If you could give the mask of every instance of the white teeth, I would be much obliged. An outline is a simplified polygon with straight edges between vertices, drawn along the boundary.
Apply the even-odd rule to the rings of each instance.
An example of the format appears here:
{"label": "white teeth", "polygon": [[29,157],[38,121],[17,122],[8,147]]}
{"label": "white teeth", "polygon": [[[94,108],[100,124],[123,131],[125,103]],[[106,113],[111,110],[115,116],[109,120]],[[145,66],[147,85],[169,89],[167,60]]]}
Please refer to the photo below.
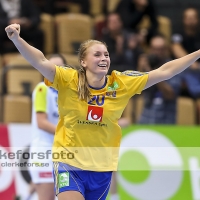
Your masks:
{"label": "white teeth", "polygon": [[98,66],[102,67],[106,67],[108,65],[104,64],[99,64]]}

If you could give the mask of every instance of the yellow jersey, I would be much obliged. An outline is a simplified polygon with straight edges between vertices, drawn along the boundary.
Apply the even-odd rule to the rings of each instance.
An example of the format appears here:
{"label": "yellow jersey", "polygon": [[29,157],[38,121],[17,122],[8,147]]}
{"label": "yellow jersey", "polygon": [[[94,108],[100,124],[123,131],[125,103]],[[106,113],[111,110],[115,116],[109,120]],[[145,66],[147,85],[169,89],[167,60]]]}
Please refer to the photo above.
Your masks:
{"label": "yellow jersey", "polygon": [[53,83],[50,83],[46,78],[45,81],[46,85],[55,88],[58,92],[58,103],[59,121],[56,130],[52,153],[53,161],[63,162],[84,170],[99,171],[116,171],[117,169],[118,158],[121,135],[121,129],[118,123],[120,117],[129,100],[133,95],[141,93],[145,86],[148,78],[148,73],[142,73],[134,71],[127,71],[123,72],[113,71],[112,74],[107,76],[105,83],[102,88],[94,88],[90,87],[91,99],[87,102],[78,99],[78,73],[76,70],[69,68],[56,66],[56,71]]}

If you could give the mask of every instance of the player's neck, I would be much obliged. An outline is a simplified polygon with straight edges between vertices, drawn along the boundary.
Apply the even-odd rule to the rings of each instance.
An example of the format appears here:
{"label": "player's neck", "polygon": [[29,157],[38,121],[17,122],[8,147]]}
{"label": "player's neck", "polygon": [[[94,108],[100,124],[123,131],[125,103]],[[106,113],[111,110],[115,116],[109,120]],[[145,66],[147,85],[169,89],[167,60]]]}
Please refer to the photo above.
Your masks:
{"label": "player's neck", "polygon": [[91,76],[92,77],[87,77],[87,80],[90,87],[95,88],[101,88],[105,85],[106,77],[105,76],[101,77]]}

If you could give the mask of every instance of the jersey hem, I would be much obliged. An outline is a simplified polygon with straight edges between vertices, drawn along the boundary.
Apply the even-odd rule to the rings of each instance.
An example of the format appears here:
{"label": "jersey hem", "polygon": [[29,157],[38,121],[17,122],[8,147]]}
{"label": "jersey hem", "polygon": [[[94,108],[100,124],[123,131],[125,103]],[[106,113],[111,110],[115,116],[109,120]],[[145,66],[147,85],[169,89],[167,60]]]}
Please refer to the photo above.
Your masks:
{"label": "jersey hem", "polygon": [[78,168],[82,170],[93,171],[104,172],[113,171],[117,171],[117,167],[112,167],[110,168],[106,167],[102,168],[101,166],[100,168],[98,167],[93,166],[95,167],[86,167],[82,165],[79,164],[77,165],[73,163],[67,162],[63,162],[63,160],[54,159],[51,161],[55,162],[59,162],[70,165],[74,167]]}

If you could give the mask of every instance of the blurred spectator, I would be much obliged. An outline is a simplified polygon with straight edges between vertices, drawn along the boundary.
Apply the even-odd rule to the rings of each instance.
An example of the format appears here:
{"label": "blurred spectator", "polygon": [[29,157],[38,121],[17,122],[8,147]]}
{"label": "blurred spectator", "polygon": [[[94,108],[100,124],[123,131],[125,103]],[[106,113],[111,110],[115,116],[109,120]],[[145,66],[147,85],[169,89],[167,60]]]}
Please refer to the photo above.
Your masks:
{"label": "blurred spectator", "polygon": [[154,35],[150,41],[149,50],[149,54],[156,55],[163,63],[167,62],[171,60],[171,56],[170,47],[168,43],[167,42],[166,38],[161,34],[157,34],[155,35]]}
{"label": "blurred spectator", "polygon": [[[199,34],[200,36],[200,30],[199,25],[200,25],[199,21],[199,17],[197,9],[193,8],[188,8],[184,10],[183,15],[183,25],[182,30],[178,33],[173,34],[172,39],[173,44],[172,45],[172,51],[175,58],[179,58],[184,56],[197,50],[200,49],[200,39]],[[198,68],[200,64],[196,63],[191,67],[194,69]]]}
{"label": "blurred spectator", "polygon": [[81,9],[81,13],[85,14],[89,14],[90,12],[90,1],[88,0],[60,0],[61,5],[66,5],[61,7],[63,8],[60,8],[56,7],[56,1],[58,4],[58,0],[45,0],[45,12],[46,12],[53,15],[58,13],[61,12],[67,12],[67,7],[66,3],[74,3],[80,5]]}
{"label": "blurred spectator", "polygon": [[122,71],[130,69],[135,70],[139,54],[141,54],[141,50],[138,45],[137,35],[132,33],[131,34],[126,31],[123,27],[123,25],[122,21],[120,17],[117,13],[110,13],[107,17],[107,23],[105,31],[104,31],[102,40],[107,44],[109,53],[110,53],[110,57],[112,61],[112,65],[110,69],[111,72],[113,69],[117,70]]}
{"label": "blurred spectator", "polygon": [[[21,25],[21,31],[20,35],[26,40],[32,43],[32,45],[41,50],[43,50],[43,35],[42,31],[38,28],[40,21],[40,16],[39,12],[37,8],[32,1],[33,0],[0,0],[0,44],[1,48],[0,49],[0,53],[5,53],[6,51],[6,47],[7,43],[4,42],[9,40],[5,32],[5,27],[9,25],[10,24],[16,23]],[[12,45],[11,51],[13,51],[16,49],[12,43],[9,43],[9,46]]]}
{"label": "blurred spectator", "polygon": [[[200,49],[200,38],[199,17],[198,10],[194,8],[190,7],[190,8],[185,9],[183,13],[183,27],[180,31],[179,33],[173,34],[172,39],[173,45],[172,43],[172,48],[173,54],[175,58],[179,58],[199,49]],[[183,95],[188,96],[195,98],[200,96],[200,64],[199,60],[193,64],[190,68],[185,71],[184,70],[183,77],[185,82],[185,86],[182,93]]]}
{"label": "blurred spectator", "polygon": [[189,96],[190,97],[194,99],[199,98],[200,98],[200,70],[197,69],[195,70],[191,68],[189,68],[181,74],[183,74],[183,79],[185,83],[185,88],[186,86],[185,90],[187,91],[184,91],[183,95]]}
{"label": "blurred spectator", "polygon": [[[144,41],[146,38],[147,42],[148,42],[152,36],[156,33],[157,33],[158,24],[157,17],[153,0],[121,0],[118,5],[116,9],[116,11],[121,17],[125,28],[130,31],[139,31],[140,35],[144,38]],[[144,16],[148,16],[150,20],[150,28],[148,29],[137,30],[137,27],[138,25],[142,20]]]}
{"label": "blurred spectator", "polygon": [[[176,103],[177,97],[180,91],[181,85],[181,75],[177,75],[171,79],[157,84],[150,88],[144,91],[144,104],[142,113],[138,123],[143,124],[176,124]],[[143,55],[139,58],[138,67],[138,71],[144,71],[146,72],[155,69],[159,67],[166,62],[170,60],[169,50],[165,38],[161,36],[156,36],[151,39],[150,44],[150,55]]]}

